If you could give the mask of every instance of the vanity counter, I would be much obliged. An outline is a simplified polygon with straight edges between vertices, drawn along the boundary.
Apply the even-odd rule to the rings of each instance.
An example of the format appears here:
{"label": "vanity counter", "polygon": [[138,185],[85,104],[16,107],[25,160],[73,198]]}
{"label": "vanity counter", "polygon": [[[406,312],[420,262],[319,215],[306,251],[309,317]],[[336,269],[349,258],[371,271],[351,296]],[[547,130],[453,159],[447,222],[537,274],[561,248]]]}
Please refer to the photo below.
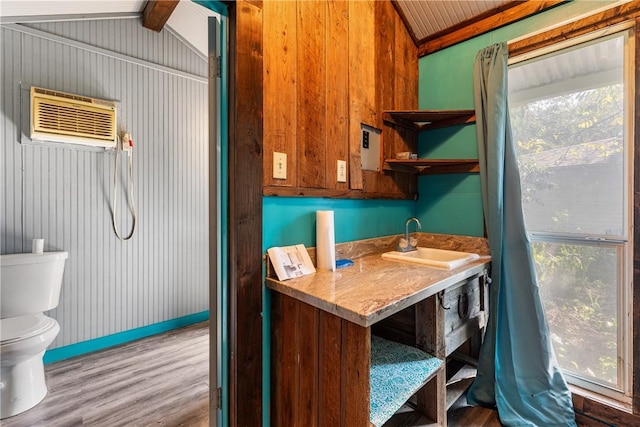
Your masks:
{"label": "vanity counter", "polygon": [[484,272],[491,260],[490,256],[485,255],[462,266],[451,270],[386,260],[378,253],[354,259],[354,265],[334,272],[324,271],[294,279],[283,281],[268,277],[265,285],[269,288],[361,326],[368,327],[385,318],[444,290],[449,287],[466,279]]}

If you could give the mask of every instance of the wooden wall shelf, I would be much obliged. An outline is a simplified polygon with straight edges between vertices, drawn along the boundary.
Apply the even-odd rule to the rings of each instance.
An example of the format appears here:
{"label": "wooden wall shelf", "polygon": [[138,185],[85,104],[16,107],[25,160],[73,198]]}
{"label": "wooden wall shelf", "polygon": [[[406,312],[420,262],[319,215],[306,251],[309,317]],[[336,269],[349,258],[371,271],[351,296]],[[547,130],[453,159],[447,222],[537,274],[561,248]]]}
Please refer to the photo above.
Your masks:
{"label": "wooden wall shelf", "polygon": [[477,159],[419,159],[409,160],[389,159],[384,162],[383,170],[389,170],[399,172],[420,174],[424,175],[433,174],[458,173],[470,173],[479,172],[479,163]]}
{"label": "wooden wall shelf", "polygon": [[[476,119],[475,110],[405,110],[401,111],[384,111],[382,116],[385,123],[412,130],[417,132],[464,124],[475,123]],[[424,175],[433,174],[462,173],[474,173],[479,172],[479,164],[478,159],[386,159],[383,166],[383,170]]]}
{"label": "wooden wall shelf", "polygon": [[393,124],[417,131],[436,129],[448,126],[475,123],[476,119],[475,114],[475,110],[401,110],[396,111],[384,111],[382,117],[385,122]]}

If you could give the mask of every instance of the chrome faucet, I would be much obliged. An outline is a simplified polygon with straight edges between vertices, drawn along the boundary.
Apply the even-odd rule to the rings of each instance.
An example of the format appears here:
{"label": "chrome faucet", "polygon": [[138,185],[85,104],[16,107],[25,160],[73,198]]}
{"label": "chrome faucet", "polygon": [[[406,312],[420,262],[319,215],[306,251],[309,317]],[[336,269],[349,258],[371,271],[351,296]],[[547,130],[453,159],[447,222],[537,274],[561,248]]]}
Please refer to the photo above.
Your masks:
{"label": "chrome faucet", "polygon": [[416,221],[417,230],[421,230],[421,224],[419,220],[415,217],[411,217],[406,221],[405,226],[405,234],[404,238],[401,238],[399,243],[397,247],[397,251],[401,252],[405,252],[414,251],[418,249],[416,247],[417,243],[417,239],[409,237],[409,225],[412,221]]}

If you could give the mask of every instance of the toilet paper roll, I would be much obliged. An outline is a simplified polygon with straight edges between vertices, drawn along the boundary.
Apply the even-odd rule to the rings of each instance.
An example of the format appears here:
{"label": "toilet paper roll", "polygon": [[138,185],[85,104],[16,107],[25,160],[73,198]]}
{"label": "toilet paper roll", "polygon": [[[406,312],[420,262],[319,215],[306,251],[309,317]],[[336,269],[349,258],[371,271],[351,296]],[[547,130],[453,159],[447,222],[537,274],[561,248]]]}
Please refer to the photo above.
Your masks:
{"label": "toilet paper roll", "polygon": [[335,243],[334,220],[334,211],[316,211],[316,246],[317,268],[323,270],[336,271],[335,252]]}
{"label": "toilet paper roll", "polygon": [[44,239],[33,239],[32,242],[32,253],[38,254],[42,254],[43,253],[44,245]]}

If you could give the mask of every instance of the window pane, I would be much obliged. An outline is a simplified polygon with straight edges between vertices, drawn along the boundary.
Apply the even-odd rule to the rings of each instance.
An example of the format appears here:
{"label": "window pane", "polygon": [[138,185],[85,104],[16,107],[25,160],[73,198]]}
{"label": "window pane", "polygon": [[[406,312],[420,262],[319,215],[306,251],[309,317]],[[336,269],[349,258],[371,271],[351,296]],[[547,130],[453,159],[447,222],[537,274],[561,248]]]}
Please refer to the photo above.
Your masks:
{"label": "window pane", "polygon": [[617,311],[618,251],[615,246],[599,246],[542,242],[532,242],[537,276],[555,351],[560,367],[579,376],[591,379],[597,382],[618,386],[617,355],[617,340],[618,332]]}
{"label": "window pane", "polygon": [[509,72],[509,95],[511,120],[520,166],[525,217],[528,231],[613,236],[624,236],[624,221],[623,152],[624,146],[623,35],[603,41],[563,51],[511,68]]}
{"label": "window pane", "polygon": [[625,311],[628,285],[624,278],[629,274],[631,238],[628,234],[631,170],[628,166],[631,129],[628,119],[634,116],[629,110],[629,87],[625,87],[625,68],[634,69],[627,56],[629,33],[623,32],[538,56],[509,67],[509,100],[511,121],[520,170],[525,225],[533,240],[532,246],[538,280],[556,356],[569,381],[601,393],[618,397],[627,392],[630,375],[627,366],[629,354],[629,327]]}

